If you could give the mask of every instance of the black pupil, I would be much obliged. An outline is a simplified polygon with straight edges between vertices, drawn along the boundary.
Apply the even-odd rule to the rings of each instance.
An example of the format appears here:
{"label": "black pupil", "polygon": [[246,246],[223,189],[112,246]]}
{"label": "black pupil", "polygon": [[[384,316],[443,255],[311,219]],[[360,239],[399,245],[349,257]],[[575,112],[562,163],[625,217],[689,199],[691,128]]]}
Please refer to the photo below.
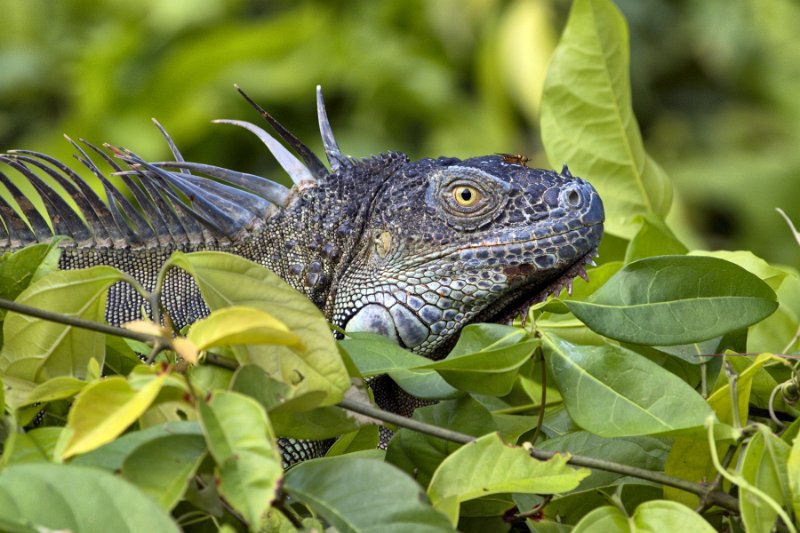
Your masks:
{"label": "black pupil", "polygon": [[461,190],[460,195],[460,196],[464,202],[469,202],[472,198],[472,192],[468,189],[465,188]]}

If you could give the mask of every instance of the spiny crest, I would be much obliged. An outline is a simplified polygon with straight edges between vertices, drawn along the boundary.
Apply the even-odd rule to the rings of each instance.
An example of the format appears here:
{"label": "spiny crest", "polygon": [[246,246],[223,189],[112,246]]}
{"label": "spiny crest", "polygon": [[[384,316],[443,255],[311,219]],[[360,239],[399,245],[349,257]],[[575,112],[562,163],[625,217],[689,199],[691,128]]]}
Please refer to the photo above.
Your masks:
{"label": "spiny crest", "polygon": [[[234,240],[257,228],[279,208],[287,206],[294,194],[288,187],[263,177],[211,165],[186,161],[163,126],[153,119],[172,152],[175,161],[148,162],[129,150],[104,145],[107,152],[80,138],[80,142],[109,166],[111,175],[119,176],[129,190],[138,208],[112,183],[81,145],[65,136],[76,150],[75,158],[99,179],[106,195],[106,202],[71,168],[54,158],[34,151],[12,150],[0,155],[0,160],[25,178],[35,189],[44,204],[50,224],[6,174],[0,171],[0,181],[7,189],[17,208],[0,195],[0,248],[17,248],[35,242],[47,242],[55,235],[71,236],[78,246],[139,247],[153,245],[205,244]],[[251,123],[237,120],[217,120],[213,122],[236,125],[254,133],[265,145],[290,177],[298,190],[317,185],[329,176],[328,170],[310,149],[236,86],[241,95],[255,108],[299,158],[263,129]],[[327,158],[334,172],[350,160],[339,151],[328,120],[320,86],[317,86],[317,102],[320,130]],[[45,180],[44,176],[57,183],[77,206],[77,211]]]}

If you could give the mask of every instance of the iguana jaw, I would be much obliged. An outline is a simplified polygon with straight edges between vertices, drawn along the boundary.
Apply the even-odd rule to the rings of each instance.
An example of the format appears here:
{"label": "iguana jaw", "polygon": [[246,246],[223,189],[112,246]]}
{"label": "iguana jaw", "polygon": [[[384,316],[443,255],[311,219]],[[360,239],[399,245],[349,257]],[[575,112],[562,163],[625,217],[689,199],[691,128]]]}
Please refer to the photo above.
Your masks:
{"label": "iguana jaw", "polygon": [[530,307],[535,304],[543,301],[549,296],[558,296],[565,287],[568,294],[572,294],[572,281],[579,276],[588,282],[588,276],[586,272],[586,264],[593,265],[594,259],[597,255],[597,248],[594,249],[582,256],[569,267],[564,272],[542,286],[537,286],[526,289],[524,287],[513,295],[498,301],[496,305],[486,310],[489,314],[472,322],[486,322],[511,324],[517,317],[525,324]]}

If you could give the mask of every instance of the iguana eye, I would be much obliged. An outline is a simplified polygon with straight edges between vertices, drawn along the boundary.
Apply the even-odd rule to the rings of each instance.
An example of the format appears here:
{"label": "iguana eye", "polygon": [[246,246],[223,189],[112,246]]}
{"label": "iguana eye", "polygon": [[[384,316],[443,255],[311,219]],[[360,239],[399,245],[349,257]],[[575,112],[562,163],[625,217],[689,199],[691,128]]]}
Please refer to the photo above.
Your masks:
{"label": "iguana eye", "polygon": [[481,199],[482,195],[480,191],[474,187],[470,186],[462,185],[460,186],[456,186],[453,190],[453,196],[456,202],[462,207],[470,207],[476,204]]}

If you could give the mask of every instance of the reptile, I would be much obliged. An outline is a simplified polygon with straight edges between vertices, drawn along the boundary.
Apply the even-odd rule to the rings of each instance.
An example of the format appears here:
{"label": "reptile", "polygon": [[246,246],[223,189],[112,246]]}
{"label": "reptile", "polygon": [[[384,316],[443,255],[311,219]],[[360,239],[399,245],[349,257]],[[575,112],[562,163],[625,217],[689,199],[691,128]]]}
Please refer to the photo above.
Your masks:
{"label": "reptile", "polygon": [[[586,276],[585,265],[592,262],[603,233],[604,209],[597,191],[587,182],[571,175],[566,165],[559,171],[530,168],[523,156],[495,154],[465,159],[443,157],[413,161],[400,151],[359,159],[341,153],[328,119],[321,89],[317,86],[317,112],[327,167],[306,145],[239,89],[240,93],[283,140],[283,144],[256,124],[237,120],[214,121],[247,129],[262,141],[294,183],[291,188],[253,174],[185,160],[166,130],[156,121],[173,154],[173,161],[148,162],[133,153],[106,145],[105,151],[86,141],[74,142],[76,158],[102,182],[105,201],[72,168],[40,152],[15,149],[0,155],[0,161],[31,183],[44,203],[51,225],[2,171],[0,179],[18,205],[18,211],[0,196],[0,249],[11,250],[66,234],[59,266],[66,270],[108,264],[134,276],[147,290],[152,290],[160,267],[173,251],[217,250],[237,254],[269,268],[315,303],[332,323],[348,331],[371,331],[390,337],[409,350],[433,359],[444,357],[465,325],[478,322],[506,322],[525,313],[531,304],[569,287],[576,276]],[[173,268],[163,288],[163,307],[178,329],[209,313],[189,275]],[[125,283],[110,287],[105,318],[115,326],[141,317],[144,300]],[[420,403],[385,376],[371,383],[379,406],[409,416]],[[292,461],[319,452],[298,441],[281,440],[284,456]],[[108,179],[98,162],[122,177],[138,208]],[[41,176],[57,183],[78,207],[72,208]]]}

